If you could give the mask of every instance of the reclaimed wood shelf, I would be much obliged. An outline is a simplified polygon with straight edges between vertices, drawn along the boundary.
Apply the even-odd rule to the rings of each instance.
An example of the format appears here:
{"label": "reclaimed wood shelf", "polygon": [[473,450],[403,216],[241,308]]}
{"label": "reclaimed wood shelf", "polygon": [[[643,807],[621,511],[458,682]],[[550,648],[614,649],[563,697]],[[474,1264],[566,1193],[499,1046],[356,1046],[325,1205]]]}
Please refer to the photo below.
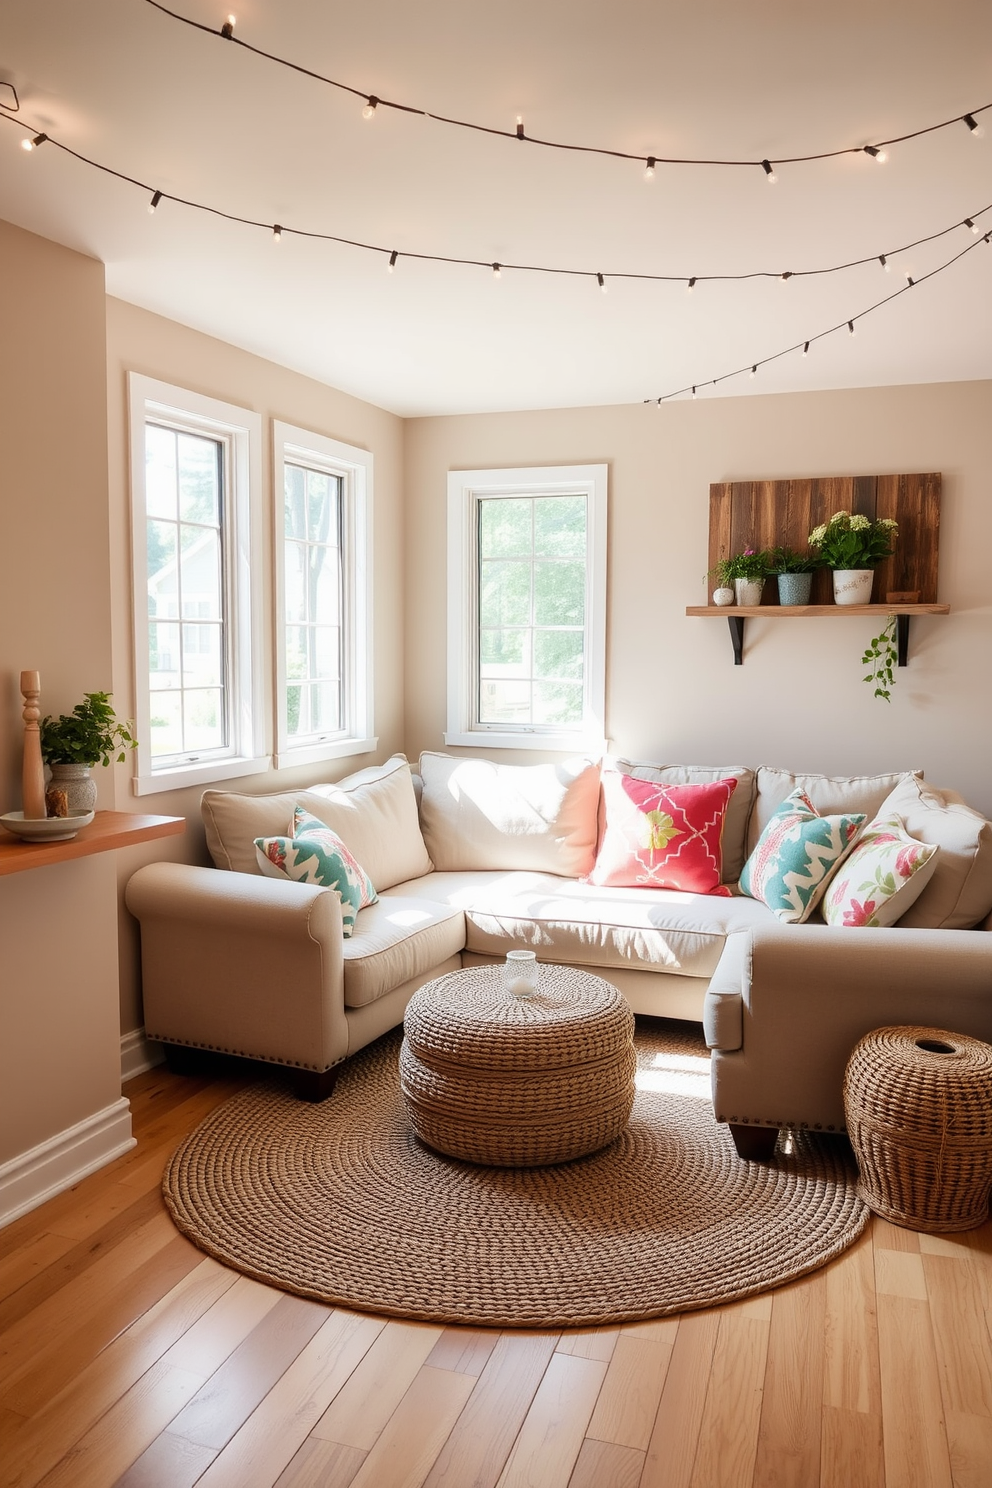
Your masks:
{"label": "reclaimed wood shelf", "polygon": [[0,876],[131,846],[153,839],[184,833],[186,825],[185,818],[112,811],[98,811],[93,821],[70,840],[57,842],[27,842],[0,828]]}
{"label": "reclaimed wood shelf", "polygon": [[897,639],[898,665],[908,665],[909,624],[913,615],[945,615],[949,613],[950,605],[937,603],[891,604],[880,603],[863,605],[812,604],[801,606],[764,605],[756,606],[687,606],[685,615],[697,617],[724,617],[728,620],[734,652],[735,666],[743,663],[744,626],[746,618],[784,619],[865,616],[895,615],[897,619]]}

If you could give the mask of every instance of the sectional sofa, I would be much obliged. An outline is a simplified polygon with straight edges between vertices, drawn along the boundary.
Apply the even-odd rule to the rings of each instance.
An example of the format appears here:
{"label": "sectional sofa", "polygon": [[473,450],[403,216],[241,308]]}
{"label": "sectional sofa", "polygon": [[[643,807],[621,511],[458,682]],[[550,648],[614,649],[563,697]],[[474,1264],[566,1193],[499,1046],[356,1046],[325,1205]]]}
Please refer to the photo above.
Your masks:
{"label": "sectional sofa", "polygon": [[[911,836],[940,846],[936,867],[919,897],[892,929],[838,928],[820,922],[784,923],[764,903],[728,888],[711,892],[591,883],[607,825],[599,762],[588,760],[524,767],[425,753],[416,777],[403,755],[334,783],[264,797],[208,790],[201,803],[212,868],[160,863],[138,870],[127,887],[127,905],[140,921],[146,1034],[175,1051],[185,1047],[225,1051],[289,1067],[302,1097],[323,1099],[342,1060],[400,1022],[411,994],[426,981],[456,967],[499,960],[513,947],[533,947],[541,960],[589,969],[619,986],[636,1013],[703,1021],[711,1046],[715,1114],[730,1125],[742,1155],[764,1155],[781,1125],[843,1130],[841,1083],[846,1058],[860,1034],[888,1022],[929,1023],[992,1040],[992,826],[950,792],[935,790],[913,772],[850,778],[798,775],[779,768],[711,767],[614,762],[622,776],[666,787],[734,782],[722,823],[722,882],[732,887],[771,818],[799,787],[819,814],[898,812]],[[288,879],[256,845],[288,833],[297,806],[336,831],[376,888],[377,901],[358,911],[351,936],[343,934],[342,900],[333,889]]]}

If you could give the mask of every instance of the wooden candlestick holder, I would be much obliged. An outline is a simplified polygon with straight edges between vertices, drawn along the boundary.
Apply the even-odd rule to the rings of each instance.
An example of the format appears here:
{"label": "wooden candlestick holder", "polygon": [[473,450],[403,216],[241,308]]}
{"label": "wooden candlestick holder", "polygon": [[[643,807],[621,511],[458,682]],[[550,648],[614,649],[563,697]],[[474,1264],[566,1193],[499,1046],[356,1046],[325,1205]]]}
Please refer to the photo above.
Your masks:
{"label": "wooden candlestick holder", "polygon": [[38,671],[28,670],[20,673],[20,689],[25,701],[22,714],[24,725],[24,738],[22,774],[23,817],[31,819],[46,818],[44,768],[41,751],[40,732],[41,711],[39,706],[40,680]]}

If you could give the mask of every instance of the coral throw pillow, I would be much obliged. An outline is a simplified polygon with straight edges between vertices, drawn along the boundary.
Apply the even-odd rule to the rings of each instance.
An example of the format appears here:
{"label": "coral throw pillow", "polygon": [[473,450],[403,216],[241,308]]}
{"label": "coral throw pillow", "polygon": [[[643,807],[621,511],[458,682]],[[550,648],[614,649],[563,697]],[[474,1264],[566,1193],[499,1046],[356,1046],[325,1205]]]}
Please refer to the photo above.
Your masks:
{"label": "coral throw pillow", "polygon": [[830,877],[854,846],[858,833],[866,818],[864,813],[819,816],[803,789],[796,789],[777,809],[767,823],[742,872],[740,886],[742,893],[763,902],[781,920],[787,923],[801,923],[807,919],[823,894]]}
{"label": "coral throw pillow", "polygon": [[737,783],[733,777],[701,784],[665,785],[606,770],[602,775],[606,820],[605,830],[595,865],[587,881],[598,886],[664,888],[706,894],[717,890],[721,883],[722,861],[721,843],[726,810]]}
{"label": "coral throw pillow", "polygon": [[823,916],[828,924],[838,926],[886,927],[894,924],[913,904],[936,869],[939,847],[921,842],[907,834],[901,817],[893,815],[876,819],[866,827],[852,852],[831,880],[823,900]]}
{"label": "coral throw pillow", "polygon": [[360,909],[377,902],[378,896],[372,882],[343,841],[335,832],[301,806],[296,805],[289,836],[254,839],[258,866],[264,875],[277,878],[286,877],[298,882],[316,884],[334,890],[341,902],[344,938],[352,936],[356,916]]}

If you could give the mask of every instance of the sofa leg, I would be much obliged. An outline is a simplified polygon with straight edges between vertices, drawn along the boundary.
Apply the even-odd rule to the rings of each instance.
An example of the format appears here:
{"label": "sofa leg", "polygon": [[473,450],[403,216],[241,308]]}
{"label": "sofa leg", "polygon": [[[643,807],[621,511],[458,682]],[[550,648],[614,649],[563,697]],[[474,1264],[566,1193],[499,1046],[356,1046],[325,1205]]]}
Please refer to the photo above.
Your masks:
{"label": "sofa leg", "polygon": [[295,1069],[291,1070],[293,1090],[298,1099],[314,1103],[323,1101],[331,1095],[335,1087],[338,1071],[338,1066],[322,1071]]}
{"label": "sofa leg", "polygon": [[778,1128],[752,1125],[746,1125],[730,1123],[729,1127],[739,1157],[744,1160],[757,1161],[768,1161],[773,1155],[778,1134]]}

